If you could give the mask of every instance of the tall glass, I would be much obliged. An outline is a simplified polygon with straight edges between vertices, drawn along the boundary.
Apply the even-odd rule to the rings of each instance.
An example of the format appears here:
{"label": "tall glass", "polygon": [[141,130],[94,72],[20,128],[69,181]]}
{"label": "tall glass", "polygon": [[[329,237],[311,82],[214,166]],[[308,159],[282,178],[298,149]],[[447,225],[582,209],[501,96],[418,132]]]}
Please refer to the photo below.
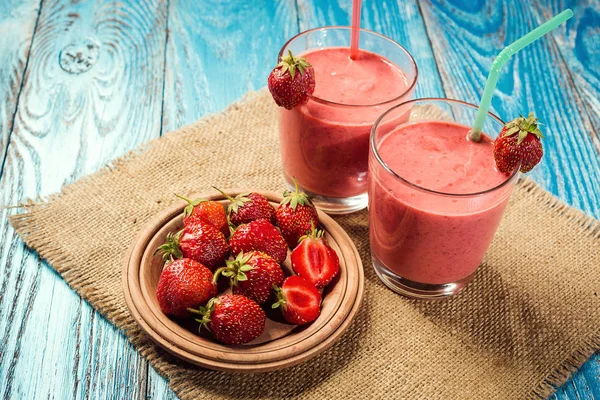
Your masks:
{"label": "tall glass", "polygon": [[[397,91],[394,97],[375,104],[344,104],[313,96],[306,103],[289,110],[279,108],[279,131],[284,177],[289,189],[294,187],[294,178],[298,181],[300,188],[312,196],[316,206],[330,213],[348,213],[367,207],[368,144],[371,127],[376,119],[386,110],[412,97],[418,73],[414,60],[404,48],[389,38],[364,29],[360,33],[360,48],[383,57],[403,71],[406,81],[406,89]],[[288,49],[296,55],[302,55],[317,49],[345,48],[349,51],[351,27],[324,27],[303,32],[289,40],[280,50],[279,59],[288,53]],[[316,86],[326,85],[331,76],[316,74]],[[372,80],[376,81],[377,77],[373,75]]]}
{"label": "tall glass", "polygon": [[[485,145],[489,146],[480,158],[491,167],[477,170],[480,181],[474,187],[483,186],[484,190],[472,192],[464,191],[475,181],[460,181],[468,168],[476,168],[472,151],[463,151],[466,162],[457,166],[432,172],[433,167],[418,167],[427,163],[424,157],[434,157],[432,163],[438,163],[438,157],[453,157],[452,146],[445,147],[439,139],[446,129],[464,129],[464,140],[476,113],[477,107],[457,100],[439,99],[418,99],[401,104],[387,111],[374,124],[370,139],[369,176],[369,211],[371,255],[375,271],[383,282],[394,291],[415,298],[437,298],[456,294],[471,281],[492,240],[518,176],[518,167],[509,175],[503,175],[494,169],[491,141],[502,131],[504,124],[495,114],[487,113],[483,131],[489,137]],[[406,136],[419,131],[429,149],[420,151],[427,146],[411,147]],[[429,178],[446,186],[443,191],[430,190],[420,184]],[[404,175],[392,169],[388,164],[401,165],[396,157],[414,167],[404,170]],[[390,139],[393,135],[398,135],[395,140]]]}

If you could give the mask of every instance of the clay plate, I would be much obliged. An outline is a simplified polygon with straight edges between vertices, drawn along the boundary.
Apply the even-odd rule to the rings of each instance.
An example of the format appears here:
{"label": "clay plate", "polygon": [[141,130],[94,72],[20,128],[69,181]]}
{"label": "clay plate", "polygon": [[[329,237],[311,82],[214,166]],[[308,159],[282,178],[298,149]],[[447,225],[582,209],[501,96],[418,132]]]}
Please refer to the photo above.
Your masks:
{"label": "clay plate", "polygon": [[[182,212],[186,202],[180,202],[156,216],[138,233],[125,257],[123,276],[123,286],[126,303],[133,317],[145,332],[159,345],[172,354],[191,363],[211,369],[236,372],[264,372],[292,366],[308,360],[331,346],[349,326],[359,307],[363,295],[364,281],[363,268],[357,250],[345,231],[330,217],[319,211],[319,218],[329,243],[336,251],[340,259],[340,275],[324,290],[321,314],[317,320],[306,326],[299,327],[285,323],[277,310],[270,310],[269,304],[263,307],[267,313],[265,332],[257,339],[247,344],[238,346],[226,346],[215,341],[207,334],[198,335],[197,324],[190,321],[171,319],[160,310],[155,294],[158,281],[163,265],[161,258],[153,255],[156,248],[165,241],[166,234],[183,228]],[[224,204],[228,203],[221,194],[201,194],[197,197],[220,201]],[[281,200],[281,196],[272,192],[260,192],[275,205]],[[287,276],[292,273],[288,258],[283,266]],[[227,193],[233,196],[250,190],[228,190]]]}

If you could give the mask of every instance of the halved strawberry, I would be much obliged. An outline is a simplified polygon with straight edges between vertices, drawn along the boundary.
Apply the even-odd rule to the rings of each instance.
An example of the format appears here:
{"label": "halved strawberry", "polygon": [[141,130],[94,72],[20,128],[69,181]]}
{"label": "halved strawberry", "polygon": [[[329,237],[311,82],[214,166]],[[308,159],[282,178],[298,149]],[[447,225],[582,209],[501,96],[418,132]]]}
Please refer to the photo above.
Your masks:
{"label": "halved strawberry", "polygon": [[329,245],[322,230],[312,229],[311,233],[300,238],[300,244],[291,252],[291,261],[293,270],[299,275],[305,278],[318,288],[322,288],[331,282],[331,281],[339,272],[340,268],[338,255]]}
{"label": "halved strawberry", "polygon": [[293,324],[300,325],[309,323],[317,319],[320,314],[321,295],[315,286],[305,279],[298,276],[290,276],[284,280],[281,288],[274,286],[278,301],[271,306],[275,308],[281,307],[283,315],[286,321]]}

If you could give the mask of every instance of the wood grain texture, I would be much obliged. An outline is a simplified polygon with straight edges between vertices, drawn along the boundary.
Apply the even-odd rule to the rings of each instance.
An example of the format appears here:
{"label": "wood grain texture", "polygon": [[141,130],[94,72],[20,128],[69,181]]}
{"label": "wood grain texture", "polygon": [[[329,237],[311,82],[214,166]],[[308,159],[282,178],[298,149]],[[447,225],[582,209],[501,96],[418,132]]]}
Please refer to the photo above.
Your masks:
{"label": "wood grain texture", "polygon": [[554,32],[553,37],[554,42],[567,65],[569,70],[569,77],[573,82],[583,103],[579,104],[581,112],[589,115],[592,127],[589,132],[597,152],[600,153],[600,95],[600,66],[598,62],[600,55],[600,2],[596,0],[543,0],[534,3],[539,22],[543,22],[566,8],[571,8],[574,13],[574,17]]}
{"label": "wood grain texture", "polygon": [[23,1],[19,0],[11,0],[0,3],[0,44],[0,87],[4,93],[0,100],[0,176],[5,158],[10,134],[12,130],[15,111],[29,52],[35,26],[38,19],[40,2],[36,0]]}
{"label": "wood grain texture", "polygon": [[298,32],[295,4],[293,0],[240,2],[177,0],[172,3],[169,18],[169,39],[167,45],[167,66],[165,78],[165,97],[163,125],[165,131],[173,130],[196,120],[207,113],[218,111],[247,92],[265,86],[269,73],[276,63],[278,51],[285,42]]}
{"label": "wood grain texture", "polygon": [[[61,186],[97,169],[106,162],[143,142],[159,136],[166,33],[166,4],[159,1],[135,1],[127,2],[92,1],[88,2],[47,1],[43,4],[34,38],[0,186],[0,203],[13,205],[27,197],[43,196],[59,190]],[[0,222],[0,239],[2,243],[0,285],[2,292],[0,299],[0,398],[60,398],[145,398],[147,364],[119,332],[96,313],[32,252],[24,248],[7,222],[7,210],[3,210]]]}

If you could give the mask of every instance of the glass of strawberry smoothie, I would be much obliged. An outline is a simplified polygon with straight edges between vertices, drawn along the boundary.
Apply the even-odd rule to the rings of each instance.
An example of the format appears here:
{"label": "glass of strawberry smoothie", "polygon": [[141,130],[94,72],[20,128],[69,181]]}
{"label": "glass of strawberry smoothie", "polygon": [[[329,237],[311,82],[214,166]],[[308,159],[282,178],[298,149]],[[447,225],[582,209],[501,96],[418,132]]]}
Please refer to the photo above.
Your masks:
{"label": "glass of strawberry smoothie", "polygon": [[418,74],[417,67],[411,55],[401,46],[389,38],[361,28],[359,56],[355,59],[350,59],[351,27],[324,27],[303,32],[293,38],[284,45],[279,54],[279,60],[291,50],[295,56],[302,56],[313,66],[315,73],[315,90],[305,103],[297,106],[290,110],[279,108],[279,133],[284,175],[285,180],[290,189],[294,188],[294,178],[298,181],[300,188],[312,196],[315,205],[327,212],[341,214],[359,210],[367,206],[367,185],[369,136],[374,121],[386,110],[412,97]]}
{"label": "glass of strawberry smoothie", "polygon": [[495,115],[487,113],[481,142],[470,141],[467,137],[478,107],[457,100],[439,99],[419,99],[406,102],[390,109],[375,122],[370,139],[369,174],[369,224],[372,261],[377,274],[388,287],[401,294],[417,298],[438,298],[456,294],[466,286],[481,263],[496,231],[518,176],[518,167],[508,175],[497,170],[493,154],[493,141],[505,124]]}

